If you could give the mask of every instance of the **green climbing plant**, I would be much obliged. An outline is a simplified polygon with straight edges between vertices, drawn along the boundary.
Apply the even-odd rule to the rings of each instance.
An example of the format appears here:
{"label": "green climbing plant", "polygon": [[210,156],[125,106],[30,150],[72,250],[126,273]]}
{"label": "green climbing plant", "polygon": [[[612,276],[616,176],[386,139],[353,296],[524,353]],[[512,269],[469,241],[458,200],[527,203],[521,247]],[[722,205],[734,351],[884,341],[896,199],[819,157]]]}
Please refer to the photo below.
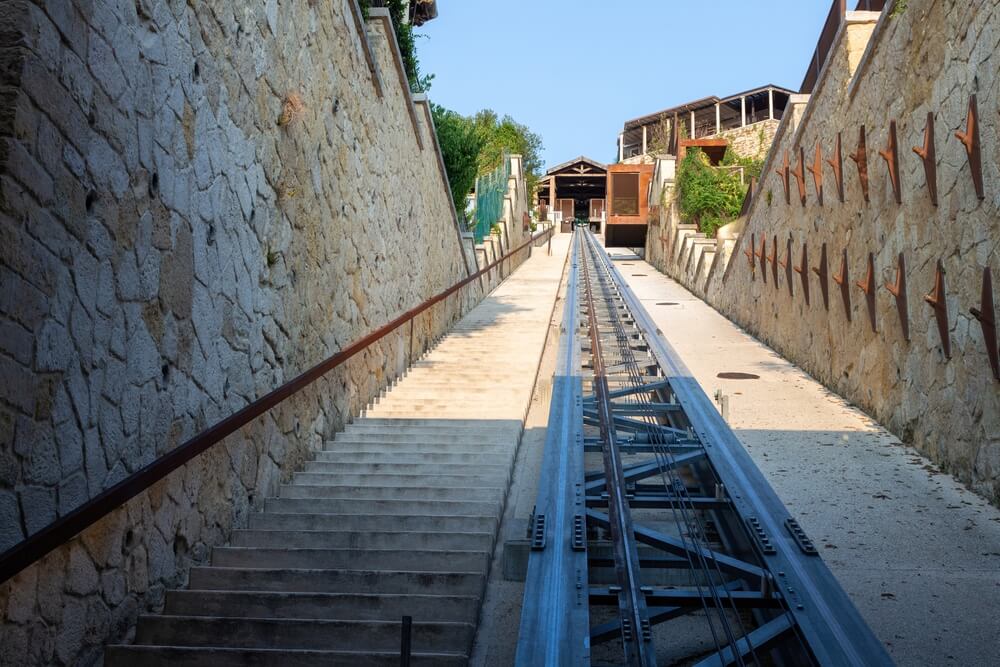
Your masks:
{"label": "green climbing plant", "polygon": [[719,166],[743,166],[744,178],[741,182],[739,170],[721,169],[711,165],[707,155],[700,148],[690,148],[677,170],[676,185],[679,209],[684,219],[698,226],[700,231],[713,238],[719,227],[729,223],[738,216],[745,196],[749,177],[759,177],[762,165],[759,160],[740,157],[728,149]]}

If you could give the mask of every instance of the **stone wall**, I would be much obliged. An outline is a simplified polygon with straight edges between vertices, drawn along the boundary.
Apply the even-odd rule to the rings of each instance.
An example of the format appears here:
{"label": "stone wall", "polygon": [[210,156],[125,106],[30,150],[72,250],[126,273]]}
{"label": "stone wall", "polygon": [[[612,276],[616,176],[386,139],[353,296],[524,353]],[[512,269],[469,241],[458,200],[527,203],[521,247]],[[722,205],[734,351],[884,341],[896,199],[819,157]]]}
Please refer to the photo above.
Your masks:
{"label": "stone wall", "polygon": [[[354,0],[230,2],[223,0],[11,0],[0,5],[0,462],[0,550],[10,547],[188,438],[468,274],[473,251],[463,248],[426,101],[412,104],[391,27],[376,9],[366,26]],[[355,358],[111,515],[0,588],[0,664],[89,664],[99,660],[102,642],[126,638],[138,612],[159,606],[166,586],[182,583],[190,563],[203,561],[291,472],[407,365],[407,338],[402,331]],[[474,286],[416,321],[416,353],[481,295]]]}
{"label": "stone wall", "polygon": [[[993,378],[982,331],[969,309],[979,306],[984,270],[1000,268],[1000,231],[996,224],[1000,202],[1000,79],[997,55],[1000,44],[1000,0],[911,0],[896,11],[850,13],[808,104],[797,104],[782,122],[764,169],[765,179],[752,204],[737,240],[721,240],[700,249],[690,240],[679,243],[695,254],[715,250],[711,275],[695,275],[671,240],[690,233],[665,211],[659,248],[648,249],[663,270],[682,281],[729,317],[860,407],[981,494],[1000,503],[1000,384]],[[790,180],[791,204],[786,204],[780,177],[775,174],[787,150],[794,170],[800,146],[810,163],[818,142],[825,159],[831,157],[838,132],[842,141],[845,202],[839,202],[832,168],[824,163],[822,205],[808,170],[806,203],[800,204],[794,175]],[[969,97],[977,94],[985,198],[977,198],[966,152],[953,133],[965,128]],[[938,204],[932,205],[921,160],[910,148],[922,144],[928,111],[934,113]],[[923,298],[934,290],[937,262],[943,266],[951,358],[946,358],[932,307]],[[773,273],[772,249],[777,241],[777,260],[784,261],[790,239],[793,265],[799,265],[804,243],[808,249],[809,304],[805,299],[801,275],[792,272],[790,287],[783,266]],[[891,119],[896,121],[901,190],[898,204],[880,151],[887,146]],[[864,199],[855,165],[846,156],[856,150],[860,125],[866,126],[870,201]],[[896,299],[884,285],[895,282],[900,252],[904,257],[909,341],[905,338]],[[865,295],[854,283],[866,280],[868,253],[874,260],[875,332],[870,325]],[[846,250],[850,306],[846,312],[840,290],[833,280]],[[828,305],[824,305],[817,268],[825,244],[828,264]],[[747,257],[752,237],[758,251],[765,238],[766,277],[759,256]]]}
{"label": "stone wall", "polygon": [[723,138],[728,140],[731,149],[739,156],[763,160],[773,142],[780,120],[764,120],[747,126],[726,130],[712,136],[712,138]]}

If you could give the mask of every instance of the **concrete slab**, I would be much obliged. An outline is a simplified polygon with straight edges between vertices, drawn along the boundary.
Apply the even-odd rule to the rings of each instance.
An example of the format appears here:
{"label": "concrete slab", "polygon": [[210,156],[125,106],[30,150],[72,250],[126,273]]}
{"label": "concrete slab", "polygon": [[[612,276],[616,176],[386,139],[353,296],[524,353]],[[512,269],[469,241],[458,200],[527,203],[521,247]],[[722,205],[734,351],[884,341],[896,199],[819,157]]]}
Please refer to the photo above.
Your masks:
{"label": "concrete slab", "polygon": [[[729,423],[784,502],[820,548],[823,557],[899,665],[999,665],[1000,610],[1000,511],[950,477],[867,416],[719,314],[705,303],[626,249],[612,249],[624,277],[709,396],[720,390],[729,398]],[[760,379],[729,380],[716,377],[723,372],[751,373]]]}

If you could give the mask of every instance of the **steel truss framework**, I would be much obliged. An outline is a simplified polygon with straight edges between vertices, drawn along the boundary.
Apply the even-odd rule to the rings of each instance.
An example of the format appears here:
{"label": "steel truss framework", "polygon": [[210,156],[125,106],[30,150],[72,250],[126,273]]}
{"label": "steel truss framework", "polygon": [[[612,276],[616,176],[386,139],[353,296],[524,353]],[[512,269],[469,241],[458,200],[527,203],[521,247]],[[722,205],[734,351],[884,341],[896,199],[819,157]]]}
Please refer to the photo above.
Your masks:
{"label": "steel truss framework", "polygon": [[[630,665],[681,664],[698,666],[744,664],[892,665],[891,659],[820,558],[816,550],[655,325],[590,232],[579,228],[575,233],[541,479],[531,527],[531,547],[517,653],[517,665],[590,665],[590,661]],[[587,455],[601,462],[586,470]]]}

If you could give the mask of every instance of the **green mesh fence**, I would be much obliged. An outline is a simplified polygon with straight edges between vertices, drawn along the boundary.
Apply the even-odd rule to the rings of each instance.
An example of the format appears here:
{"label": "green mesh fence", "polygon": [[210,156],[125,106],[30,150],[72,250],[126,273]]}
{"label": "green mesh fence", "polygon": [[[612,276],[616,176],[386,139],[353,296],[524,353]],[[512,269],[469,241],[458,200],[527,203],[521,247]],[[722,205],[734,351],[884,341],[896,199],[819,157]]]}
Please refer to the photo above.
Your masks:
{"label": "green mesh fence", "polygon": [[506,153],[502,159],[501,164],[496,170],[484,176],[477,178],[476,187],[476,204],[474,222],[472,229],[476,244],[481,243],[490,232],[492,226],[498,223],[502,216],[504,199],[506,195],[510,173],[510,159]]}

